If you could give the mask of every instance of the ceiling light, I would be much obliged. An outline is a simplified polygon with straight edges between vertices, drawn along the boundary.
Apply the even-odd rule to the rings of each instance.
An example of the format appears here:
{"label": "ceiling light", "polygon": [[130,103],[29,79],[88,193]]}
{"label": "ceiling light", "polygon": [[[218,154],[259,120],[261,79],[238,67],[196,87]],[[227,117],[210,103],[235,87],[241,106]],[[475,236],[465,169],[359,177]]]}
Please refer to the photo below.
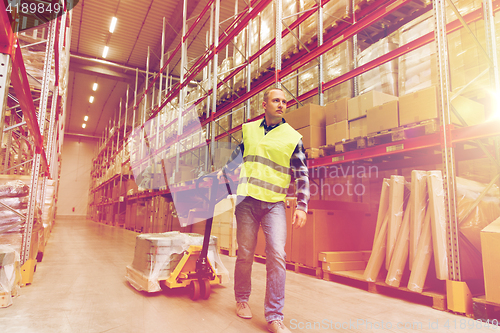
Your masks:
{"label": "ceiling light", "polygon": [[113,33],[116,26],[117,20],[116,16],[115,18],[114,16],[111,21],[110,27],[109,30],[110,33]]}
{"label": "ceiling light", "polygon": [[96,83],[94,83],[92,89],[94,91],[96,91],[98,87],[98,84]]}
{"label": "ceiling light", "polygon": [[106,58],[109,50],[109,47],[107,46],[105,46],[103,52],[102,57],[105,58]]}
{"label": "ceiling light", "polygon": [[91,103],[93,103],[94,99],[94,96],[90,96],[89,101]]}
{"label": "ceiling light", "polygon": [[87,115],[84,117],[84,121],[87,121],[88,120],[88,116]]}
{"label": "ceiling light", "polygon": [[86,128],[86,123],[83,123],[82,126],[82,128]]}

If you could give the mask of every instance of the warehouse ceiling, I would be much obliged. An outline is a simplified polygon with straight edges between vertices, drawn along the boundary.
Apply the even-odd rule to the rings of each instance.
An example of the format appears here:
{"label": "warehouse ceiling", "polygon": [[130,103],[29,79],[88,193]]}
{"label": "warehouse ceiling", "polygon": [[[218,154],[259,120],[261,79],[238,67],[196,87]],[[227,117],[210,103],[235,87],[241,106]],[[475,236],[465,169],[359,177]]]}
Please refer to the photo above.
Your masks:
{"label": "warehouse ceiling", "polygon": [[[129,86],[129,108],[132,105],[136,78],[136,69],[138,69],[138,87],[143,86],[146,77],[148,46],[150,50],[149,73],[159,71],[163,18],[165,18],[165,60],[170,55],[180,42],[182,29],[183,0],[80,0],[72,11],[71,57],[68,90],[67,113],[65,133],[100,137],[109,124],[118,118],[121,98],[124,113],[126,91]],[[206,50],[206,35],[210,28],[210,16],[208,11],[197,24],[188,41],[188,60],[191,64]],[[228,26],[235,11],[235,0],[221,0],[220,21],[220,29],[224,29]],[[207,4],[209,0],[187,0],[188,27],[192,25]],[[174,77],[180,77],[180,52],[178,52],[168,68],[168,73]],[[113,16],[117,18],[116,28],[112,34],[108,31]],[[104,46],[110,47],[106,58],[102,58]],[[86,128],[82,128],[85,115],[89,116]],[[240,9],[246,7],[245,1],[240,1]],[[95,93],[92,89],[94,83],[99,84]],[[88,102],[91,95],[95,97],[93,103]],[[219,57],[220,63],[224,57]]]}

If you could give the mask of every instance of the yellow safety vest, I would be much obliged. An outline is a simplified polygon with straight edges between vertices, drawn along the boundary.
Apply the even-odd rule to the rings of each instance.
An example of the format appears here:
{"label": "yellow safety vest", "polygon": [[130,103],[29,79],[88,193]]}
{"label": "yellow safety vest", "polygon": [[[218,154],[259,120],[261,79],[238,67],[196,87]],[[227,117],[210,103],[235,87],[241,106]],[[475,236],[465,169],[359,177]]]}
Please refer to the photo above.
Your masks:
{"label": "yellow safety vest", "polygon": [[259,120],[242,125],[244,147],[243,162],[240,173],[239,184],[237,190],[237,195],[250,196],[256,199],[267,202],[275,202],[284,201],[285,199],[291,178],[290,165],[290,159],[298,143],[302,136],[288,124],[284,123],[273,129],[266,136],[264,127],[260,125],[262,121]]}

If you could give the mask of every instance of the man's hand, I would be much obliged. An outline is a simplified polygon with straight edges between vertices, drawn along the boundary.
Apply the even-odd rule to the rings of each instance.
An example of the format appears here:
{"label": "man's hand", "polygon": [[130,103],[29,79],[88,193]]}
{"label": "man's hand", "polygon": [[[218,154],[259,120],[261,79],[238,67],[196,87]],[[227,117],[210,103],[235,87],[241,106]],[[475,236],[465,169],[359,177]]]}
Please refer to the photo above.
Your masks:
{"label": "man's hand", "polygon": [[217,174],[217,178],[219,181],[224,177],[223,174],[223,169],[221,169]]}
{"label": "man's hand", "polygon": [[294,229],[297,229],[302,227],[305,225],[307,218],[307,214],[306,212],[302,210],[296,209],[293,218],[292,225]]}

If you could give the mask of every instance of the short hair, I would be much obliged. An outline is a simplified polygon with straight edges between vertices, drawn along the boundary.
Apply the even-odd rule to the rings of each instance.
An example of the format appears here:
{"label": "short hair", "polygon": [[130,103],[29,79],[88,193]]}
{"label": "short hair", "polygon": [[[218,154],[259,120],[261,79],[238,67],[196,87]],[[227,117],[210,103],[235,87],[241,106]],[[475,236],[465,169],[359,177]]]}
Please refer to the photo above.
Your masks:
{"label": "short hair", "polygon": [[280,88],[275,87],[271,87],[271,88],[266,89],[264,93],[263,100],[263,101],[267,102],[268,96],[270,92],[270,91],[274,90],[278,90],[283,92],[284,94],[284,91]]}

